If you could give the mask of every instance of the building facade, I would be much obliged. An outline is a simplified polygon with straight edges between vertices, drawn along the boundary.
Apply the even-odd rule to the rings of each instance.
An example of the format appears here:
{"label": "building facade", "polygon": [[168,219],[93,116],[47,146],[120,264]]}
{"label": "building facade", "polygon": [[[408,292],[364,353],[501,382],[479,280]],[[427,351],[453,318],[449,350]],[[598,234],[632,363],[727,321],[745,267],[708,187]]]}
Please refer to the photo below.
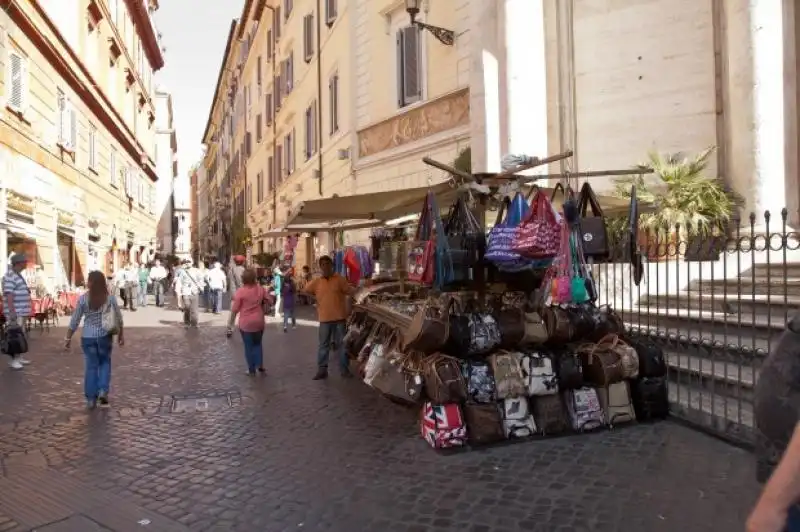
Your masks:
{"label": "building facade", "polygon": [[[201,220],[206,221],[207,215],[207,187],[203,185],[206,181],[205,168],[202,163],[196,163],[190,171],[190,246],[192,259],[196,262],[202,259],[202,243],[200,237],[199,227]],[[201,197],[204,201],[201,205]]]}
{"label": "building facade", "polygon": [[177,138],[173,118],[173,110],[172,95],[162,87],[157,87],[154,96],[156,110],[155,151],[155,157],[156,171],[159,179],[156,185],[155,206],[155,212],[157,217],[156,244],[158,253],[167,256],[175,253],[174,216],[174,203],[175,183],[178,177],[177,166]]}
{"label": "building facade", "polygon": [[129,0],[31,1],[11,0],[0,13],[0,94],[3,98],[0,113],[0,247],[0,268],[4,268],[10,252],[19,251],[44,268],[45,276],[54,288],[83,283],[87,272],[96,269],[110,273],[125,262],[153,255],[155,248],[155,107],[153,103],[153,74],[165,64],[151,16],[158,6],[156,1]]}

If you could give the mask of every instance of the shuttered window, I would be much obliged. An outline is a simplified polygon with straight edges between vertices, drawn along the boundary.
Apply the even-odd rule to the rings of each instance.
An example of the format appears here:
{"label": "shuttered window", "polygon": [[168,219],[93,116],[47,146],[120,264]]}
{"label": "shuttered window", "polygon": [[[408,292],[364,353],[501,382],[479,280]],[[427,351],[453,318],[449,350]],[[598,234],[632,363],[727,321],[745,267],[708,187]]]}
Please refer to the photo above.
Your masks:
{"label": "shuttered window", "polygon": [[329,80],[329,132],[331,136],[339,130],[339,76],[338,72],[333,74]]}
{"label": "shuttered window", "polygon": [[111,151],[109,155],[109,182],[111,186],[115,188],[119,186],[119,177],[117,174],[117,167],[116,152]]}
{"label": "shuttered window", "polygon": [[78,135],[78,119],[77,114],[71,102],[67,97],[64,92],[59,89],[58,94],[59,124],[59,143],[64,150],[74,153],[76,151]]}
{"label": "shuttered window", "polygon": [[305,112],[305,159],[308,160],[316,152],[317,146],[317,105],[314,100]]}
{"label": "shuttered window", "polygon": [[422,100],[420,37],[420,29],[414,25],[399,30],[397,36],[398,94],[398,106],[403,107]]}
{"label": "shuttered window", "polygon": [[24,113],[27,107],[28,93],[28,63],[26,58],[16,51],[11,51],[8,55],[8,78],[10,82],[6,84],[6,93],[7,107],[19,113]]}
{"label": "shuttered window", "polygon": [[284,137],[284,149],[285,153],[284,155],[286,170],[286,176],[291,175],[295,169],[295,145],[294,130],[293,130]]}
{"label": "shuttered window", "polygon": [[257,143],[261,142],[263,138],[262,125],[262,115],[258,114],[256,118],[256,137]]}
{"label": "shuttered window", "polygon": [[263,172],[259,172],[257,175],[257,182],[256,186],[257,198],[257,203],[259,204],[263,202],[264,196],[264,191]]}
{"label": "shuttered window", "polygon": [[332,25],[336,19],[338,14],[337,0],[325,0],[325,21],[328,26]]}
{"label": "shuttered window", "polygon": [[305,62],[310,62],[314,54],[314,18],[313,14],[308,14],[304,16],[303,23],[303,44],[304,58]]}

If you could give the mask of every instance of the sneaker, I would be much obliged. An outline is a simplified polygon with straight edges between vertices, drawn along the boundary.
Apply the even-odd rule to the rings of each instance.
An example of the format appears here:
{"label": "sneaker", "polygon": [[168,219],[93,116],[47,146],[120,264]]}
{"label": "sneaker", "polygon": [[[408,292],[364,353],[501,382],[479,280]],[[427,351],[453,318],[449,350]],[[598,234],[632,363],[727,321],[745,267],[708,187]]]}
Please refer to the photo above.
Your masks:
{"label": "sneaker", "polygon": [[23,365],[27,365],[31,364],[31,361],[21,356],[20,356],[16,359]]}
{"label": "sneaker", "polygon": [[95,409],[97,405],[96,400],[87,400],[86,404],[87,410],[91,410]]}
{"label": "sneaker", "polygon": [[293,323],[292,328],[294,331],[297,327],[297,325],[295,324],[294,325]]}
{"label": "sneaker", "polygon": [[98,406],[102,407],[100,408],[105,408],[109,407],[109,402],[108,397],[106,392],[102,392],[98,395],[97,402]]}
{"label": "sneaker", "polygon": [[254,371],[247,371],[246,374],[247,376],[252,377],[256,375],[256,372]]}
{"label": "sneaker", "polygon": [[327,379],[328,375],[327,369],[319,369],[315,375],[312,380],[322,380]]}
{"label": "sneaker", "polygon": [[23,364],[16,358],[15,358],[10,361],[9,365],[12,369],[16,370],[20,370],[23,369]]}

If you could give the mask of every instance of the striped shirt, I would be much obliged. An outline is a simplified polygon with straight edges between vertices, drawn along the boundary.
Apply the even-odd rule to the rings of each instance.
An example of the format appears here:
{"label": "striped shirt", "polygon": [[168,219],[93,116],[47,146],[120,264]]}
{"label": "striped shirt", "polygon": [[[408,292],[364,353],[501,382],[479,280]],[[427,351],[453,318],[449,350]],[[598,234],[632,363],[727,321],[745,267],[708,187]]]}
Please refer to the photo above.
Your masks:
{"label": "striped shirt", "polygon": [[[102,327],[102,319],[103,309],[105,305],[101,305],[100,309],[92,310],[89,306],[88,292],[80,296],[75,310],[70,320],[69,329],[74,333],[79,326],[82,318],[84,319],[82,337],[85,338],[99,338],[107,336],[109,333]],[[117,315],[117,320],[118,326],[122,326],[123,320],[122,315],[115,297],[110,295],[109,301]]]}
{"label": "striped shirt", "polygon": [[3,305],[5,314],[9,315],[8,303],[9,295],[13,295],[13,299],[14,313],[19,317],[29,317],[32,311],[31,304],[31,292],[27,283],[20,274],[9,268],[3,279]]}

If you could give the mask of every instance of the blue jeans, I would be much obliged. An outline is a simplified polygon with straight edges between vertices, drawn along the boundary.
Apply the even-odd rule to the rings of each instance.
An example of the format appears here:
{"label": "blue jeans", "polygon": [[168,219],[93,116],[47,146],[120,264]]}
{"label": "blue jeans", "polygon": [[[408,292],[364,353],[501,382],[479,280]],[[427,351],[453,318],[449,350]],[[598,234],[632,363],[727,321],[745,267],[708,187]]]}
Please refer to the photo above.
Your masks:
{"label": "blue jeans", "polygon": [[317,360],[319,370],[327,370],[329,358],[329,354],[332,347],[335,348],[337,358],[342,372],[349,372],[349,360],[343,344],[343,340],[345,333],[346,323],[343,319],[342,321],[326,322],[319,323],[319,346]]}
{"label": "blue jeans", "polygon": [[211,292],[213,304],[212,308],[215,313],[218,313],[222,311],[223,295],[223,290],[219,289],[211,289]]}
{"label": "blue jeans", "polygon": [[786,532],[800,532],[800,506],[795,505],[789,509],[786,526]]}
{"label": "blue jeans", "polygon": [[212,304],[211,294],[208,285],[204,286],[202,295],[203,301],[203,305],[206,312],[210,312],[212,307],[211,302]]}
{"label": "blue jeans", "polygon": [[241,331],[240,330],[244,346],[244,353],[249,373],[255,373],[256,369],[263,367],[263,352],[262,345],[263,331],[249,332]]}
{"label": "blue jeans", "polygon": [[143,307],[148,305],[147,304],[148,290],[148,286],[147,282],[143,282],[139,281],[138,300],[138,305]]}
{"label": "blue jeans", "polygon": [[296,321],[295,317],[294,308],[292,307],[286,308],[284,305],[283,314],[283,329],[287,329],[290,318],[293,327],[296,326]]}
{"label": "blue jeans", "polygon": [[99,394],[109,392],[111,374],[111,356],[113,341],[113,337],[109,335],[104,337],[94,338],[81,338],[81,345],[85,359],[84,393],[87,400],[93,401],[97,398]]}

